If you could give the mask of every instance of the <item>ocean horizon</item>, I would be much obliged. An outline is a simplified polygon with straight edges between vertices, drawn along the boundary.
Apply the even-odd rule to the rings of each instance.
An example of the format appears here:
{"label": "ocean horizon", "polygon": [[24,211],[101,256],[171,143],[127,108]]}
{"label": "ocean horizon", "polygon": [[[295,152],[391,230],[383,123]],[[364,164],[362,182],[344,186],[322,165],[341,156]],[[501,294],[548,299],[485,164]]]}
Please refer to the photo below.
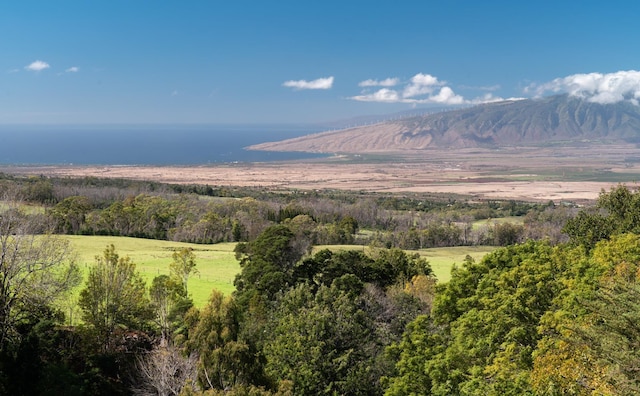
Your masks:
{"label": "ocean horizon", "polygon": [[306,125],[0,125],[0,164],[5,165],[197,165],[242,162],[268,162],[326,157],[326,155],[300,152],[283,152],[249,151],[245,147],[255,144],[292,138],[322,131],[323,127]]}

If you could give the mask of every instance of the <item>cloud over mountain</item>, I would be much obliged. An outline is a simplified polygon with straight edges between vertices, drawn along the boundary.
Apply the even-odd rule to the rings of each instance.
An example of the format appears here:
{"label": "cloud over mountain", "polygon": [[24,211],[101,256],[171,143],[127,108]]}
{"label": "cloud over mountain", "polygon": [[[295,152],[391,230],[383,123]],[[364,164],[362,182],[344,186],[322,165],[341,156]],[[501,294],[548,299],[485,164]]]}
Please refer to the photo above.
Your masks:
{"label": "cloud over mountain", "polygon": [[532,93],[538,97],[550,92],[555,93],[567,93],[572,96],[584,99],[592,103],[611,104],[626,101],[638,105],[640,98],[640,72],[632,70],[605,74],[600,73],[576,74],[561,78],[558,78],[546,83],[538,85],[532,84],[525,89],[525,93]]}
{"label": "cloud over mountain", "polygon": [[[400,103],[419,104],[434,104],[453,105],[485,103],[503,99],[490,94],[477,98],[469,100],[460,95],[456,94],[452,88],[444,81],[440,81],[437,77],[429,74],[418,73],[411,78],[404,86],[399,89],[393,89],[389,88],[400,84],[399,78],[388,78],[384,80],[366,80],[359,83],[359,86],[365,88],[360,95],[353,96],[348,99],[364,102]],[[370,87],[384,87],[372,92],[366,89]]]}

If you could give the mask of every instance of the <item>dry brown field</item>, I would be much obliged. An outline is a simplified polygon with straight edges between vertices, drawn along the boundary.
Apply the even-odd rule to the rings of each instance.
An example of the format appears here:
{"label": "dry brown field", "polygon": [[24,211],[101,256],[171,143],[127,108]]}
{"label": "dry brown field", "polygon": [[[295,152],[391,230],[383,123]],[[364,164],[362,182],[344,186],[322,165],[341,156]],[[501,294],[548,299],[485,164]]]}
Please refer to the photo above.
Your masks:
{"label": "dry brown field", "polygon": [[194,166],[57,166],[1,167],[0,172],[65,177],[84,177],[88,176],[132,179],[184,184],[204,184],[214,186],[249,186],[276,189],[297,189],[301,190],[336,189],[376,192],[397,192],[452,193],[474,198],[585,202],[595,199],[602,189],[606,190],[621,182],[633,187],[640,181],[640,150],[632,145],[616,145],[596,146],[590,145],[582,147],[515,148],[494,150],[477,149],[449,150],[427,150],[411,152],[356,155],[338,155],[320,160],[259,163],[241,163]]}

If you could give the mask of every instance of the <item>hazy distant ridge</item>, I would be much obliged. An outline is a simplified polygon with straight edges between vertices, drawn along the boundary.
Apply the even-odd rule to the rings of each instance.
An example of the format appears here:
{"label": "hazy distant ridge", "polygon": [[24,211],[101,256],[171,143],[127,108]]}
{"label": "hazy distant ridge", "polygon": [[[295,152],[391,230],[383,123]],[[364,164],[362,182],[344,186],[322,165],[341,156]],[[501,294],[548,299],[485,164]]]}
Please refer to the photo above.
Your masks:
{"label": "hazy distant ridge", "polygon": [[640,107],[626,102],[614,104],[598,104],[565,95],[559,95],[546,98],[499,102],[446,112],[418,116],[336,131],[325,132],[282,141],[255,145],[248,148],[255,150],[323,152],[377,152],[434,148],[496,147],[523,145],[536,145],[556,141],[572,141],[597,140],[634,142],[640,140]]}

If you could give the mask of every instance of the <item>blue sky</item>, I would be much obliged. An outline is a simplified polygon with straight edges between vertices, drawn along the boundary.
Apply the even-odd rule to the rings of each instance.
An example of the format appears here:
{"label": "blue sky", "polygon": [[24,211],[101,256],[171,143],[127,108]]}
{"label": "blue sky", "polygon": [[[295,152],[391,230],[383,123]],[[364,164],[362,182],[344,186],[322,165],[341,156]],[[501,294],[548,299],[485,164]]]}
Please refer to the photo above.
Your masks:
{"label": "blue sky", "polygon": [[500,99],[530,97],[566,92],[603,101],[640,99],[640,30],[637,23],[640,1],[385,1],[147,1],[139,0],[115,1],[17,1],[0,2],[0,124],[27,123],[298,123],[337,120],[361,115],[386,114],[418,107],[470,104]]}

